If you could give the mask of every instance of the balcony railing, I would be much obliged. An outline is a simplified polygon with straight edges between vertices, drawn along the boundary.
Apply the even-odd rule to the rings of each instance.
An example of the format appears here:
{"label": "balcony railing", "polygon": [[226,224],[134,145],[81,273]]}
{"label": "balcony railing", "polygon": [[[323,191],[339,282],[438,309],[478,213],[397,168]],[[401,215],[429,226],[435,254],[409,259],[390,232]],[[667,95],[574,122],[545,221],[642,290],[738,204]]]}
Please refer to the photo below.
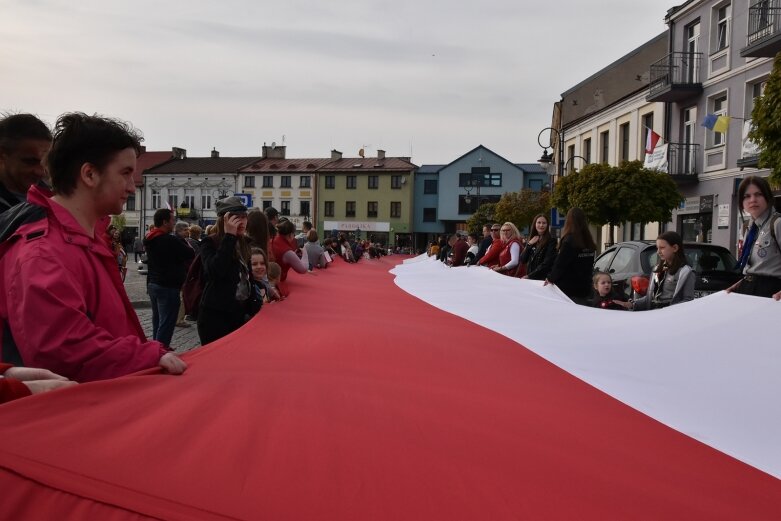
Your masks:
{"label": "balcony railing", "polygon": [[700,75],[702,60],[702,53],[678,52],[673,52],[650,66],[650,87],[648,101],[657,101],[672,102],[682,100],[702,92],[702,86]]}
{"label": "balcony railing", "polygon": [[781,0],[760,0],[755,2],[749,7],[747,45],[740,53],[742,57],[774,57],[781,49]]}
{"label": "balcony railing", "polygon": [[179,218],[194,219],[198,219],[198,211],[194,208],[190,208],[180,207],[176,209],[176,216]]}
{"label": "balcony railing", "polygon": [[698,182],[698,178],[699,166],[698,161],[700,145],[689,143],[668,143],[668,171],[672,178],[681,184]]}

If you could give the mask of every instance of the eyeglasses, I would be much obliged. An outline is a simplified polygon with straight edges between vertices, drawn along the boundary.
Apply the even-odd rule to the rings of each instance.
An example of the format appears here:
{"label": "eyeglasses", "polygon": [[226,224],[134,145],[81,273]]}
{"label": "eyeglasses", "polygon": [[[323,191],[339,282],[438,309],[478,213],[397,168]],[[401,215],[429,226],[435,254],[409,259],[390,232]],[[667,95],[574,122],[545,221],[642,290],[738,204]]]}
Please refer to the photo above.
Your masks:
{"label": "eyeglasses", "polygon": [[492,228],[491,231],[493,232],[497,232],[501,230],[498,228]]}

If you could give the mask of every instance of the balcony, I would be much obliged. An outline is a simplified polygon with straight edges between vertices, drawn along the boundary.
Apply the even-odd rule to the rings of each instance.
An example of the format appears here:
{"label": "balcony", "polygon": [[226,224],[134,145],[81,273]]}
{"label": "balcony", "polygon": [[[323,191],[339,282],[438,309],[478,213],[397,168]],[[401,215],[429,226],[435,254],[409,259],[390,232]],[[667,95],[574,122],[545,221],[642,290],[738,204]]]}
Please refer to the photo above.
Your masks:
{"label": "balcony", "polygon": [[761,0],[753,2],[749,9],[747,45],[740,52],[741,57],[774,57],[781,49],[781,0]]}
{"label": "balcony", "polygon": [[668,172],[673,179],[680,185],[692,184],[698,182],[698,172],[699,168],[698,161],[700,144],[688,143],[668,143]]}
{"label": "balcony", "polygon": [[650,66],[650,88],[647,102],[678,102],[697,95],[701,93],[703,89],[700,77],[702,58],[702,53],[673,52]]}

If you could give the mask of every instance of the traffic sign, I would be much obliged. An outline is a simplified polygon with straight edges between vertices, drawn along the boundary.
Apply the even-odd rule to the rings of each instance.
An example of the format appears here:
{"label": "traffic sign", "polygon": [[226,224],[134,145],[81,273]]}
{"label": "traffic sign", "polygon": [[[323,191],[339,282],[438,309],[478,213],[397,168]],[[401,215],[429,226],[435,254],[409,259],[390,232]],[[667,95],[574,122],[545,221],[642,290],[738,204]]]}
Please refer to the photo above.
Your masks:
{"label": "traffic sign", "polygon": [[565,217],[560,214],[557,208],[551,208],[551,228],[558,229],[564,227]]}

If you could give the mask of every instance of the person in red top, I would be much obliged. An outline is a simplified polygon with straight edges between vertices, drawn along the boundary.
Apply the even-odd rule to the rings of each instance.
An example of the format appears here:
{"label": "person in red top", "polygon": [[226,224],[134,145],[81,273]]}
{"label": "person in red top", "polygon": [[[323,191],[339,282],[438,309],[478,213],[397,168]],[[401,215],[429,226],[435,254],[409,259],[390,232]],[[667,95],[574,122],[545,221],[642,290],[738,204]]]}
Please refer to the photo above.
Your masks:
{"label": "person in red top", "polygon": [[513,223],[509,222],[505,222],[500,229],[502,245],[498,261],[498,265],[493,268],[496,272],[511,276],[523,276],[525,273],[522,268],[520,261],[521,252],[523,248],[519,231]]}
{"label": "person in red top", "polygon": [[289,289],[286,282],[288,271],[292,268],[297,272],[303,274],[308,273],[308,266],[298,256],[295,252],[295,226],[290,220],[281,220],[277,226],[278,234],[272,239],[272,248],[276,262],[281,266],[281,274],[280,281],[277,288],[283,297],[289,296]]}
{"label": "person in red top", "polygon": [[108,379],[159,366],[173,375],[183,373],[187,365],[159,342],[147,340],[123,286],[114,256],[103,237],[111,214],[120,214],[128,197],[136,192],[133,177],[141,139],[126,124],[102,117],[73,113],[61,116],[56,124],[54,142],[47,161],[55,196],[49,198],[34,185],[28,192],[28,202],[38,213],[36,218],[23,223],[0,246],[0,272],[4,290],[0,295],[0,320],[5,327],[2,337],[4,355],[15,350],[24,365],[44,368],[79,382]]}
{"label": "person in red top", "polygon": [[491,234],[493,241],[491,245],[483,256],[478,262],[478,265],[492,267],[496,266],[499,262],[499,256],[502,250],[502,241],[500,237],[500,224],[493,224],[491,228]]}
{"label": "person in red top", "polygon": [[452,267],[463,266],[466,255],[469,248],[464,238],[458,234],[454,234],[450,239],[453,255],[451,265]]}

